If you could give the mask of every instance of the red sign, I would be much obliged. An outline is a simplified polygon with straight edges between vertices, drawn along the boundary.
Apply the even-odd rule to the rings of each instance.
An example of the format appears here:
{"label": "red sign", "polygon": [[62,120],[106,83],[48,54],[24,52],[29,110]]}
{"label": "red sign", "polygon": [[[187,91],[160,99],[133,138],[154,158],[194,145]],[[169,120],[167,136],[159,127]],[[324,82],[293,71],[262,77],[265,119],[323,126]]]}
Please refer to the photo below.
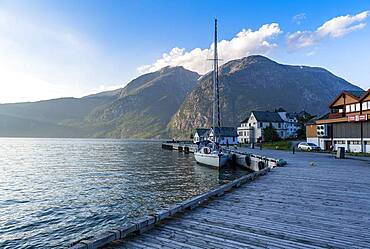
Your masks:
{"label": "red sign", "polygon": [[367,116],[365,113],[364,115],[360,115],[348,116],[348,122],[353,122],[366,121],[368,117]]}

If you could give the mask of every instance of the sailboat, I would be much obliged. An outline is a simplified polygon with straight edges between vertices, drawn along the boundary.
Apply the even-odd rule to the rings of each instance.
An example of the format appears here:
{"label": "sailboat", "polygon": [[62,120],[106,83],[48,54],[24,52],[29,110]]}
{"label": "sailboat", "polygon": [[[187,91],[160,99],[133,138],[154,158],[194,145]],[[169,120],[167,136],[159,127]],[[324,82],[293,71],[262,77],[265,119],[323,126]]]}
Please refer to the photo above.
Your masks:
{"label": "sailboat", "polygon": [[218,63],[217,38],[217,19],[215,19],[214,47],[213,70],[213,128],[213,136],[211,141],[207,141],[200,146],[199,150],[194,153],[195,159],[198,163],[206,165],[220,168],[226,165],[228,159],[228,155],[223,152],[219,142],[220,142],[219,132],[215,132],[220,130],[220,114],[219,91],[218,68]]}

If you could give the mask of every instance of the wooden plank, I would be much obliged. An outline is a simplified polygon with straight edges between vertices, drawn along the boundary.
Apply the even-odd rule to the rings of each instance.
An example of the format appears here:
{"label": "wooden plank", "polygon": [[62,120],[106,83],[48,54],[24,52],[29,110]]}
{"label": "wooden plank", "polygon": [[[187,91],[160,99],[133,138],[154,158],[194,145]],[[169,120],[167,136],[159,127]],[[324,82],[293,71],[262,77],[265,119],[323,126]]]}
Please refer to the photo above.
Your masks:
{"label": "wooden plank", "polygon": [[[156,241],[162,246],[209,248],[349,248],[370,248],[370,185],[370,161],[348,160],[335,160],[329,155],[313,153],[298,153],[294,154],[286,152],[264,151],[268,157],[283,158],[289,162],[288,167],[275,169],[266,177],[260,178],[225,195],[203,203],[193,210],[177,215],[144,234],[131,238],[153,246]],[[112,248],[132,248],[123,242]],[[315,166],[310,166],[313,161]]]}

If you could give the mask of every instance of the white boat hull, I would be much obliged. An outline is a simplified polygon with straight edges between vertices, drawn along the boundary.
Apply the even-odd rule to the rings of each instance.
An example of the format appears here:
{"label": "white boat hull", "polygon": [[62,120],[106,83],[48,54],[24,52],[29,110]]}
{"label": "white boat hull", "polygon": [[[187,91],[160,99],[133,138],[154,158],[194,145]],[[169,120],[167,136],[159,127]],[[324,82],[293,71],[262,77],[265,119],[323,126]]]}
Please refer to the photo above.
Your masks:
{"label": "white boat hull", "polygon": [[228,156],[223,154],[220,155],[216,154],[206,154],[198,152],[196,152],[194,153],[195,159],[198,163],[215,167],[221,167],[225,166],[228,160]]}

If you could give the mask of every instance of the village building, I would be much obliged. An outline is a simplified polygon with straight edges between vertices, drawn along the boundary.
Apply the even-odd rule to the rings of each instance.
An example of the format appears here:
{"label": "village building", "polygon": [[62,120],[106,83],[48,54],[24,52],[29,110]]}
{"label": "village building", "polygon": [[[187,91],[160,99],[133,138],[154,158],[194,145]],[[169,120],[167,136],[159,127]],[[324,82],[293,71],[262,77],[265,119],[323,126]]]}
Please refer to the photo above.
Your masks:
{"label": "village building", "polygon": [[203,128],[197,128],[193,137],[193,141],[194,143],[198,143],[203,141],[208,140],[210,131],[211,131],[211,129]]}
{"label": "village building", "polygon": [[238,134],[236,128],[232,127],[222,127],[218,128],[215,128],[215,133],[212,129],[208,129],[202,128],[196,129],[196,131],[193,137],[193,142],[196,143],[207,140],[213,141],[214,136],[216,133],[216,135],[219,139],[220,144],[223,145],[234,145],[238,144]]}
{"label": "village building", "polygon": [[336,150],[341,147],[350,152],[370,152],[370,123],[369,119],[370,111],[370,89],[367,91],[343,91],[329,104],[330,113],[314,119],[307,123],[306,130],[307,141],[318,145],[324,150]]}
{"label": "village building", "polygon": [[255,143],[260,142],[264,140],[263,133],[263,129],[271,125],[274,129],[275,128],[279,137],[283,139],[296,137],[298,128],[300,128],[298,122],[297,115],[289,113],[283,110],[279,110],[275,112],[263,111],[252,111],[249,117],[242,121],[240,127],[237,128],[238,136],[239,143]]}

